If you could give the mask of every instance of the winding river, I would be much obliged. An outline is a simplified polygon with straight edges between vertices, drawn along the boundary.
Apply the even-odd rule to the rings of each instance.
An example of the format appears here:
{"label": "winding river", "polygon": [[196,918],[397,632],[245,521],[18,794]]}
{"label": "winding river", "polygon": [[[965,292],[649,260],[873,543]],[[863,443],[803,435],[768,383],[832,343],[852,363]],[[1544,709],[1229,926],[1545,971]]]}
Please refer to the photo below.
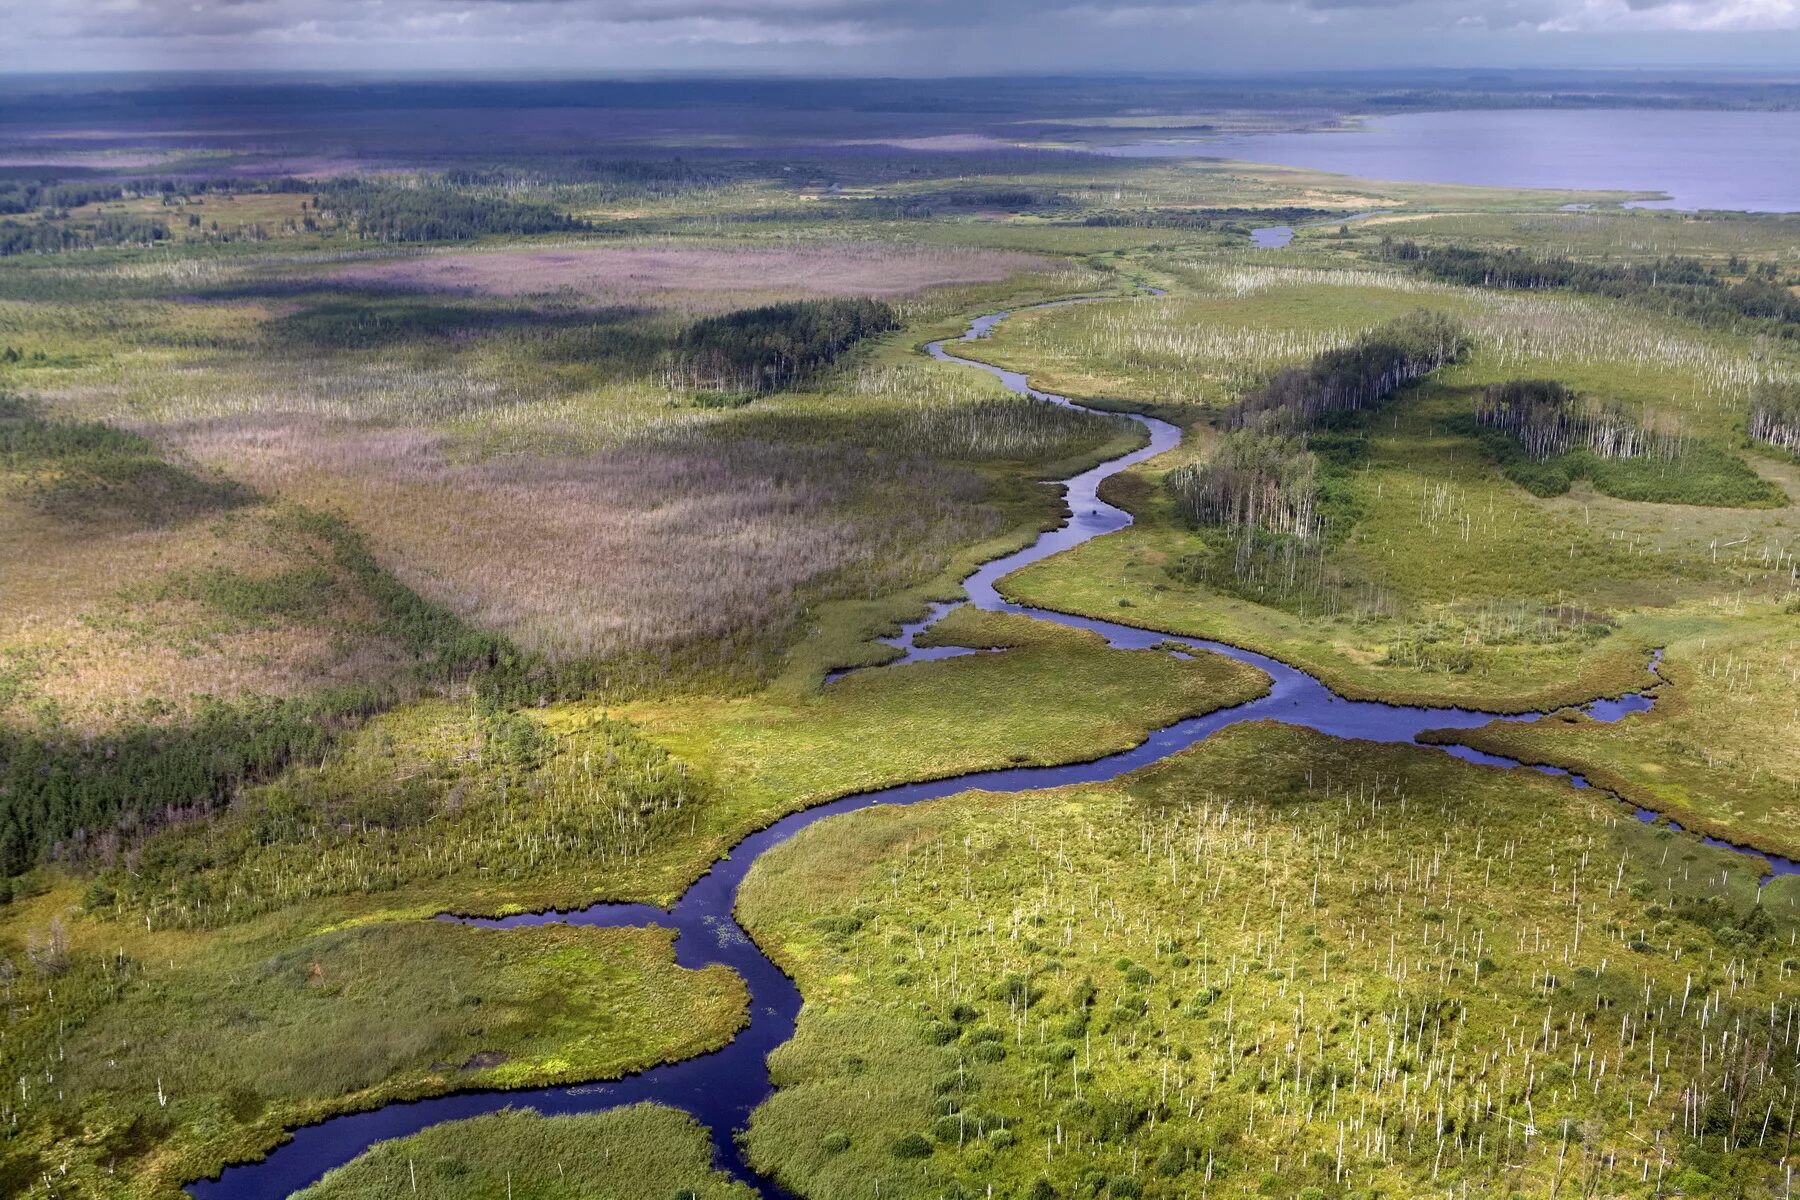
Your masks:
{"label": "winding river", "polygon": [[[686,968],[725,964],[744,978],[750,994],[750,1023],[731,1043],[714,1053],[651,1069],[615,1082],[514,1091],[468,1091],[336,1117],[299,1129],[261,1162],[229,1167],[219,1179],[195,1182],[187,1189],[198,1200],[276,1200],[308,1185],[380,1141],[411,1134],[432,1125],[512,1107],[528,1107],[546,1115],[592,1113],[648,1100],[684,1109],[710,1129],[720,1166],[770,1198],[789,1194],[748,1167],[734,1136],[772,1091],[766,1056],[793,1035],[803,999],[796,987],[755,945],[733,919],[738,886],[761,855],[819,820],[877,805],[917,803],[972,789],[1015,792],[1108,780],[1168,757],[1235,723],[1266,719],[1302,726],[1337,737],[1406,744],[1428,729],[1467,729],[1497,719],[1496,714],[1458,708],[1415,707],[1347,700],[1295,667],[1243,648],[1010,603],[995,588],[1000,578],[1025,565],[1129,525],[1131,515],[1097,498],[1102,480],[1178,445],[1179,428],[1151,417],[1132,416],[1149,433],[1148,445],[1063,481],[1070,515],[1062,525],[1014,553],[988,562],[964,581],[969,603],[985,611],[1015,613],[1095,632],[1119,649],[1169,648],[1172,653],[1214,652],[1257,667],[1271,678],[1270,692],[1258,700],[1163,727],[1131,750],[1066,766],[1006,768],[861,793],[790,815],[742,840],[670,908],[602,903],[578,911],[463,920],[490,928],[559,923],[598,926],[660,926],[676,928],[675,957]],[[1011,390],[1041,401],[1079,409],[1070,399],[1033,389],[1025,375],[961,357],[950,346],[987,336],[1007,312],[977,318],[961,338],[932,342],[925,348],[934,358],[989,371]],[[977,651],[916,645],[917,636],[957,605],[939,604],[888,641],[904,653],[878,670]],[[1657,683],[1644,692],[1590,702],[1583,710],[1595,720],[1614,721],[1651,708]],[[1455,745],[1435,747],[1471,762],[1512,769],[1526,765]],[[1763,854],[1775,873],[1800,873],[1800,863]],[[1585,788],[1588,781],[1558,768],[1537,767]],[[1541,714],[1498,716],[1498,720],[1535,721]]]}

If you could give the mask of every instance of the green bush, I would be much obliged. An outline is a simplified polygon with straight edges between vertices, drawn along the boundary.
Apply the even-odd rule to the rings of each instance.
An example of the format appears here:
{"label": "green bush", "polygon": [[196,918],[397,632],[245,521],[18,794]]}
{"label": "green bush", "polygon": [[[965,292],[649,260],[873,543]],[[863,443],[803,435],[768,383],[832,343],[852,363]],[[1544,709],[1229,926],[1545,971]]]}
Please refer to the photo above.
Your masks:
{"label": "green bush", "polygon": [[892,1156],[902,1159],[921,1159],[930,1157],[933,1152],[932,1144],[926,1137],[917,1133],[908,1133],[894,1140],[890,1148]]}

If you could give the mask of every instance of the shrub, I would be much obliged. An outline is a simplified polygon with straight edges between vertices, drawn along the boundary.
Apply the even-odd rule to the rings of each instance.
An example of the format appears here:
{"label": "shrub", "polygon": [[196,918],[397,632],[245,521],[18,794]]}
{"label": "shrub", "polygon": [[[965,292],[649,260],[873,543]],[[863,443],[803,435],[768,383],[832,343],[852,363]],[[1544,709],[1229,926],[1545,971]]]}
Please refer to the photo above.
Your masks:
{"label": "shrub", "polygon": [[893,1156],[902,1159],[921,1159],[930,1157],[933,1152],[932,1143],[920,1133],[908,1133],[894,1140],[890,1148]]}

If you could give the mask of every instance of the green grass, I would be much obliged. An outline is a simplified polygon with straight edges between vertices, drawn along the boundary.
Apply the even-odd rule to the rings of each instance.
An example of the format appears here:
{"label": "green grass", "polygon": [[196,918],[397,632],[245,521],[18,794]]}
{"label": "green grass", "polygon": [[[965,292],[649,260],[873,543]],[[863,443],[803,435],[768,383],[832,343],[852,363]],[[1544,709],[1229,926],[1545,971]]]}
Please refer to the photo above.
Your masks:
{"label": "green grass", "polygon": [[[1297,607],[1291,612],[1183,582],[1170,571],[1196,549],[1196,536],[1175,526],[1146,523],[1009,576],[1002,590],[1014,600],[1192,636],[1207,637],[1269,653],[1317,675],[1339,693],[1355,698],[1426,704],[1461,704],[1505,710],[1541,709],[1643,686],[1652,681],[1643,668],[1651,645],[1626,627],[1595,639],[1577,635],[1541,605],[1449,606],[1437,622],[1386,613],[1382,608],[1358,609],[1355,587],[1347,589],[1347,605],[1335,613]],[[1434,652],[1419,654],[1418,646],[1467,647],[1472,633],[1486,626],[1490,641],[1510,639],[1467,661]]]}
{"label": "green grass", "polygon": [[[699,817],[696,844],[683,847],[683,855],[724,849],[749,830],[791,810],[876,787],[1014,765],[1042,765],[1085,760],[1135,746],[1151,731],[1179,719],[1253,699],[1268,686],[1262,673],[1213,655],[1182,662],[1160,651],[1114,652],[1096,635],[1021,618],[958,609],[933,631],[946,644],[1012,646],[1002,653],[973,655],[846,677],[812,696],[788,698],[775,693],[744,700],[632,706],[624,711],[650,737],[676,754],[717,790],[722,802]],[[583,719],[581,708],[551,712],[550,726]]]}
{"label": "green grass", "polygon": [[[1780,601],[1791,591],[1791,548],[1800,537],[1792,473],[1764,458],[1750,465],[1723,446],[1742,417],[1734,372],[1749,369],[1750,349],[1708,332],[1627,320],[1605,305],[1511,297],[1503,304],[1446,289],[1419,294],[1320,264],[1316,257],[1289,259],[1289,267],[1235,266],[1244,295],[1056,310],[1012,337],[1005,327],[981,352],[1021,366],[1033,342],[1056,336],[1089,337],[1097,348],[1139,332],[1168,338],[1203,373],[1235,353],[1199,350],[1202,342],[1260,337],[1281,350],[1262,370],[1304,357],[1298,335],[1330,337],[1378,318],[1383,304],[1424,302],[1460,315],[1475,336],[1475,354],[1402,397],[1368,425],[1366,447],[1334,479],[1353,522],[1290,578],[1285,569],[1239,580],[1235,538],[1185,530],[1158,485],[1165,472],[1202,454],[1214,435],[1203,419],[1190,425],[1184,447],[1111,482],[1108,495],[1139,518],[1134,528],[1029,568],[1004,582],[1016,600],[1219,639],[1274,653],[1309,669],[1348,695],[1438,703],[1473,703],[1510,709],[1549,707],[1645,683],[1641,657],[1652,644],[1638,623],[1673,609],[1700,614],[1745,594]],[[1480,387],[1518,375],[1521,363],[1633,410],[1670,413],[1703,435],[1679,464],[1602,464],[1593,470],[1617,497],[1577,483],[1561,498],[1540,499],[1505,477],[1464,427]],[[1290,301],[1296,324],[1263,335],[1261,304]],[[1156,305],[1219,310],[1183,334]],[[1187,287],[1218,289],[1226,265],[1188,266]],[[1751,508],[1650,504],[1648,500],[1751,504]]]}
{"label": "green grass", "polygon": [[1451,426],[1477,440],[1484,452],[1509,480],[1542,499],[1566,495],[1577,481],[1587,480],[1603,495],[1629,501],[1723,507],[1786,507],[1791,501],[1782,489],[1760,475],[1740,456],[1708,442],[1688,445],[1673,459],[1652,457],[1608,458],[1582,447],[1539,460],[1527,454],[1516,439],[1500,431],[1479,429],[1472,420]]}
{"label": "green grass", "polygon": [[498,1200],[510,1196],[555,1200],[750,1200],[751,1190],[712,1167],[712,1146],[705,1130],[684,1113],[646,1103],[591,1116],[543,1117],[529,1111],[511,1111],[434,1126],[417,1135],[381,1143],[297,1194],[295,1200],[402,1200],[417,1195],[443,1200]]}
{"label": "green grass", "polygon": [[620,712],[577,702],[522,716],[472,704],[416,703],[376,718],[311,767],[253,789],[211,821],[177,825],[145,841],[130,868],[105,871],[106,909],[122,921],[197,928],[228,926],[265,913],[325,902],[329,912],[423,915],[446,908],[472,913],[580,906],[601,898],[668,902],[741,837],[788,812],[859,790],[1010,765],[1069,763],[1128,748],[1174,720],[1252,699],[1267,686],[1260,672],[1212,655],[1185,662],[1160,652],[1113,652],[1096,636],[1026,619],[958,611],[938,631],[953,641],[1012,649],[848,677],[822,690],[630,706]]}
{"label": "green grass", "polygon": [[182,1182],[259,1155],[281,1140],[283,1128],[401,1099],[470,1087],[515,1088],[607,1078],[718,1047],[746,1020],[744,985],[724,967],[691,972],[674,965],[669,931],[556,927],[495,931],[434,922],[354,925],[315,933],[268,921],[227,936],[160,934],[57,917],[55,892],[12,919],[34,948],[16,984],[3,1051],[10,1076],[47,1080],[42,1088],[28,1082],[11,1106],[16,1120],[0,1153],[9,1187],[26,1187],[45,1170],[67,1171],[68,1186],[114,1196],[173,1196]]}
{"label": "green grass", "polygon": [[1611,725],[1574,716],[1527,725],[1495,724],[1448,738],[1522,760],[1567,766],[1641,805],[1672,816],[1684,825],[1792,857],[1800,857],[1800,767],[1793,748],[1800,743],[1800,708],[1794,701],[1800,682],[1800,630],[1789,612],[1746,608],[1742,611],[1647,621],[1643,630],[1667,648],[1660,673],[1670,682],[1658,691],[1654,710]]}
{"label": "green grass", "polygon": [[[1240,727],[1119,783],[1016,796],[965,795],[925,805],[852,814],[812,828],[757,863],[739,901],[745,925],[799,981],[806,999],[796,1039],[772,1057],[778,1093],[754,1115],[748,1142],[755,1162],[806,1195],[854,1195],[878,1179],[884,1196],[1111,1196],[1548,1194],[1584,1180],[1605,1195],[1760,1194],[1778,1184],[1793,1054],[1784,1041],[1799,891],[1785,882],[1757,896],[1754,863],[1637,822],[1604,800],[1552,781],[1468,766],[1420,749],[1339,742],[1279,726]],[[1746,1053],[1699,1064],[1718,1023],[1745,1031]],[[1684,1125],[1679,1084],[1705,1078],[1699,1118]],[[1747,1066],[1744,1090],[1718,1088]]]}

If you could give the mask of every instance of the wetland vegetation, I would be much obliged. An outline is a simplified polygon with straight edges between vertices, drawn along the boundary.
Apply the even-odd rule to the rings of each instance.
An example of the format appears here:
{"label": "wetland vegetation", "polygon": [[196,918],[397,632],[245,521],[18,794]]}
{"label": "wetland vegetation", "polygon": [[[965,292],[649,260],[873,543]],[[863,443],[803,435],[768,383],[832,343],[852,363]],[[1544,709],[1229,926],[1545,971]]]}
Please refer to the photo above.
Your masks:
{"label": "wetland vegetation", "polygon": [[[1585,1196],[1769,1196],[1787,1186],[1800,1088],[1795,883],[1753,852],[1800,857],[1800,352],[1794,341],[1800,219],[1620,208],[1621,197],[1381,183],[1211,159],[1120,160],[1071,149],[1127,135],[1143,102],[1215,129],[1253,120],[1212,94],[1075,84],[981,93],[983,137],[949,137],[976,103],[962,85],[845,84],[866,110],[803,104],[773,140],[665,85],[486,92],[452,137],[419,123],[445,97],[422,81],[383,97],[349,85],[283,129],[183,141],[184,99],[147,89],[112,147],[0,173],[0,1071],[0,1192],[25,1197],[157,1197],[277,1149],[287,1129],[413,1097],[601,1081],[720,1048],[752,1020],[746,981],[657,926],[477,928],[430,918],[673,902],[744,839],[788,814],[882,786],[1094,759],[1267,692],[1261,670],[1171,642],[1133,650],[1028,614],[956,608],[908,645],[940,660],[907,662],[891,640],[979,567],[1073,518],[1050,481],[1141,452],[1099,492],[1134,521],[1006,576],[1010,601],[1268,653],[1354,698],[1549,716],[1442,731],[1424,739],[1574,771],[1596,786],[1266,723],[1234,727],[1122,780],[834,815],[758,858],[741,890],[741,927],[797,983],[805,1006],[740,1145],[750,1164],[803,1197]],[[707,1126],[662,1106],[546,1116],[494,1111],[379,1144],[301,1193],[310,1197],[751,1196]],[[1082,402],[1051,404],[918,350],[999,309],[1015,315],[955,350]],[[546,94],[609,113],[611,140],[516,134]],[[0,150],[38,155],[61,122],[49,100],[0,120]],[[1646,688],[1655,705],[1613,721],[1571,707]],[[1298,222],[1291,246],[1255,249],[1250,227]],[[1752,852],[1633,819],[1640,806]]]}

